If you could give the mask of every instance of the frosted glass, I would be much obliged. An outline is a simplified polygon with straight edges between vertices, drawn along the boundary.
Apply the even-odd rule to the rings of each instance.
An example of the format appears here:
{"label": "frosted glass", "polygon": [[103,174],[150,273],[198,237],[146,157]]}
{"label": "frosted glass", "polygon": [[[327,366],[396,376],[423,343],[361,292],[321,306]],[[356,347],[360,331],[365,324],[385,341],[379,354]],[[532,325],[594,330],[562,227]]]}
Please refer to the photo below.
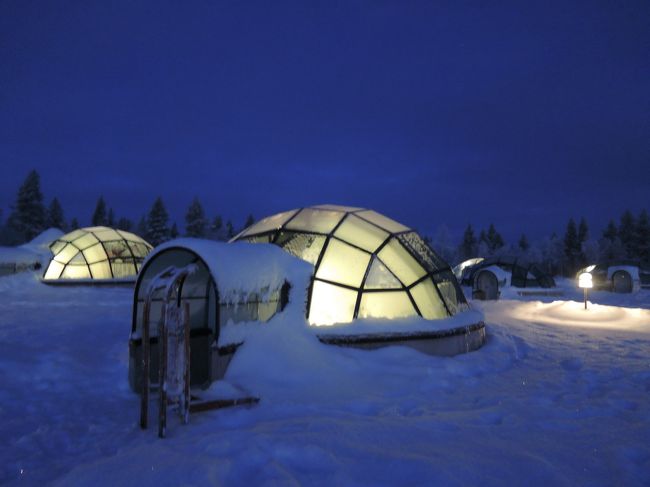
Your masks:
{"label": "frosted glass", "polygon": [[102,260],[106,260],[107,256],[102,245],[98,243],[95,245],[88,248],[83,251],[86,259],[88,263],[94,263]]}
{"label": "frosted glass", "polygon": [[67,242],[59,240],[58,240],[51,244],[50,249],[55,256],[61,249],[63,249],[67,244]]}
{"label": "frosted glass", "polygon": [[402,284],[400,282],[376,256],[373,260],[364,285],[364,289],[389,289],[402,288]]}
{"label": "frosted glass", "polygon": [[70,242],[86,234],[85,230],[78,229],[74,231],[59,238],[63,240]]}
{"label": "frosted glass", "polygon": [[67,264],[79,251],[75,246],[71,244],[67,244],[62,250],[55,255],[55,259],[60,263]]}
{"label": "frosted glass", "polygon": [[314,208],[319,209],[330,210],[346,212],[350,212],[359,210],[362,208],[355,207],[336,205],[329,204],[325,204],[323,205],[318,205],[311,207]]}
{"label": "frosted glass", "polygon": [[98,242],[97,238],[91,233],[88,233],[76,239],[73,243],[76,246],[80,249],[84,249]]}
{"label": "frosted glass", "polygon": [[114,230],[106,228],[101,231],[94,232],[96,237],[101,241],[121,240],[123,238]]}
{"label": "frosted glass", "polygon": [[408,286],[426,274],[425,270],[402,246],[394,237],[379,253],[378,255],[382,261],[397,277],[404,285]]}
{"label": "frosted glass", "polygon": [[434,275],[433,278],[451,313],[454,314],[466,307],[465,298],[460,289],[455,282],[455,278],[451,272],[447,272],[440,274]]}
{"label": "frosted glass", "polygon": [[135,257],[146,257],[150,251],[149,247],[141,243],[133,242],[128,242],[129,245]]}
{"label": "frosted glass", "polygon": [[417,315],[407,294],[405,291],[396,291],[394,292],[364,292],[361,299],[358,317],[361,318],[389,318],[387,319],[402,318]]}
{"label": "frosted glass", "polygon": [[356,287],[360,286],[370,260],[370,254],[361,251],[339,241],[331,239],[326,249],[317,272],[316,277]]}
{"label": "frosted glass", "polygon": [[393,220],[371,210],[361,211],[355,214],[371,222],[388,231],[393,233],[405,231],[409,230],[409,228]]}
{"label": "frosted glass", "polygon": [[89,271],[88,266],[84,265],[67,265],[61,275],[61,279],[74,279],[89,278],[91,277]]}
{"label": "frosted glass", "polygon": [[301,233],[292,233],[288,234],[283,232],[277,242],[283,249],[291,254],[315,265],[319,257],[325,241],[325,237],[321,235]]}
{"label": "frosted glass", "polygon": [[441,300],[430,279],[427,279],[412,288],[410,291],[423,317],[427,319],[437,319],[447,317],[447,312]]}
{"label": "frosted glass", "polygon": [[385,240],[388,236],[387,232],[353,215],[349,215],[338,228],[335,233],[336,237],[369,251],[374,252]]}
{"label": "frosted glass", "polygon": [[290,229],[295,229],[318,233],[322,233],[326,234],[330,233],[343,217],[345,214],[337,211],[319,210],[305,209],[300,211],[300,213],[287,224],[285,228]]}
{"label": "frosted glass", "polygon": [[82,252],[78,252],[69,262],[71,264],[86,264],[86,261],[84,257]]}
{"label": "frosted glass", "polygon": [[416,232],[410,232],[397,237],[404,247],[410,250],[412,254],[418,256],[425,268],[430,272],[434,272],[440,269],[449,268],[448,264],[443,261]]}
{"label": "frosted glass", "polygon": [[112,278],[111,269],[108,262],[105,261],[96,263],[89,265],[91,273],[93,278],[98,279],[108,279]]}
{"label": "frosted glass", "polygon": [[280,213],[263,219],[243,231],[238,237],[256,234],[278,229],[299,210],[292,210],[286,212]]}
{"label": "frosted glass", "polygon": [[[113,261],[109,263],[111,267],[115,278],[122,278],[131,276],[137,273],[136,268],[131,258],[124,261]],[[93,265],[99,265],[98,263]]]}
{"label": "frosted glass", "polygon": [[122,258],[131,257],[131,253],[128,247],[126,241],[120,241],[105,242],[104,247],[109,258],[115,258],[119,257]]}
{"label": "frosted glass", "polygon": [[64,267],[64,265],[54,260],[52,260],[49,265],[44,276],[44,279],[58,279]]}
{"label": "frosted glass", "polygon": [[330,325],[336,323],[343,323],[352,321],[357,297],[357,292],[344,288],[315,280],[313,286],[309,316],[309,322],[313,325]]}

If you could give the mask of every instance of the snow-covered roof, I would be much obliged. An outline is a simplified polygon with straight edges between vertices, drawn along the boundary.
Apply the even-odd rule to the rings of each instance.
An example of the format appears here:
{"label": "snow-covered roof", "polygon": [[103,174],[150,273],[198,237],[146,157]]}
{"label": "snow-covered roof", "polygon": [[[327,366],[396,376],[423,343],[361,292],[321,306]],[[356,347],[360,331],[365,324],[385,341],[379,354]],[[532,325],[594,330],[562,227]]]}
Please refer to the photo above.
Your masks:
{"label": "snow-covered roof", "polygon": [[216,242],[209,240],[190,238],[182,238],[167,242],[155,248],[142,266],[146,268],[148,262],[164,251],[175,248],[184,249],[191,251],[201,258],[208,267],[222,297],[250,292],[257,292],[263,289],[279,289],[286,280],[293,286],[300,288],[307,289],[313,268],[310,264],[288,254],[276,246],[270,244],[264,245],[241,242],[231,243]]}

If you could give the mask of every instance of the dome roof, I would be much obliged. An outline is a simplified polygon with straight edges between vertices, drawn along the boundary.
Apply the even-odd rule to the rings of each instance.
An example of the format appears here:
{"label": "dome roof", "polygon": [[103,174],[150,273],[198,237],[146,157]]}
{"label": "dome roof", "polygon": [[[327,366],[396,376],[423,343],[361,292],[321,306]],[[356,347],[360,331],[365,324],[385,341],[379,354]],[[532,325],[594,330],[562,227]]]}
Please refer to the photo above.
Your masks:
{"label": "dome roof", "polygon": [[313,264],[315,268],[308,297],[308,318],[311,324],[319,325],[348,322],[356,318],[400,318],[419,315],[427,319],[436,319],[450,316],[467,307],[465,298],[448,264],[441,259],[418,234],[409,228],[372,210],[334,205],[320,205],[280,213],[263,219],[244,230],[232,239],[263,243],[274,243],[290,253]]}
{"label": "dome roof", "polygon": [[134,278],[137,274],[144,259],[153,247],[143,239],[132,233],[101,226],[78,229],[60,237],[50,244],[50,249],[54,255],[44,274],[43,280],[72,279],[115,279]]}

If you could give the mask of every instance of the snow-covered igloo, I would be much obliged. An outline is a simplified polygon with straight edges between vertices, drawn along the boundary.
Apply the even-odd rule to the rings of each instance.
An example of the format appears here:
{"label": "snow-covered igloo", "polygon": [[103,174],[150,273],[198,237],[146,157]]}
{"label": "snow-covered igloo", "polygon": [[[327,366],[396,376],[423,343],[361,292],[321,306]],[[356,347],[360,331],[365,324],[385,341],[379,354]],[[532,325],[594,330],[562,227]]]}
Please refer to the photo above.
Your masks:
{"label": "snow-covered igloo", "polygon": [[297,209],[267,217],[249,227],[231,240],[276,244],[289,253],[314,265],[314,272],[307,298],[307,316],[311,325],[325,325],[350,322],[356,318],[403,318],[418,316],[431,320],[449,317],[468,308],[466,300],[449,265],[441,259],[415,231],[387,217],[369,209],[332,205],[321,205]]}
{"label": "snow-covered igloo", "polygon": [[77,229],[58,238],[50,244],[50,250],[54,254],[43,275],[43,281],[49,283],[94,282],[133,282],[145,258],[152,249],[150,244],[135,234],[125,231],[102,226],[96,226]]}

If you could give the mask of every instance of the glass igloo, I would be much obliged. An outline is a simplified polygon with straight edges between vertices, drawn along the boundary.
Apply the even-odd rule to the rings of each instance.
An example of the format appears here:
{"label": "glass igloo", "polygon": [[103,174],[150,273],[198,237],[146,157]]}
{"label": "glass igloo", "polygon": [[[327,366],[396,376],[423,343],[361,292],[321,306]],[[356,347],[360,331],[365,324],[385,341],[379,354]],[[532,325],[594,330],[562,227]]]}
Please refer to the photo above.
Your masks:
{"label": "glass igloo", "polygon": [[43,276],[44,281],[96,279],[103,280],[134,280],[145,258],[152,248],[150,244],[133,233],[101,226],[78,229],[60,237],[49,245],[53,256]]}
{"label": "glass igloo", "polygon": [[449,265],[440,258],[418,234],[409,228],[372,210],[334,205],[320,205],[280,213],[263,219],[244,230],[232,239],[257,243],[274,243],[290,253],[313,264],[315,268],[308,295],[307,316],[311,325],[324,325],[349,322],[356,318],[400,318],[420,316],[426,319],[438,319],[447,317],[467,308],[467,303]]}

